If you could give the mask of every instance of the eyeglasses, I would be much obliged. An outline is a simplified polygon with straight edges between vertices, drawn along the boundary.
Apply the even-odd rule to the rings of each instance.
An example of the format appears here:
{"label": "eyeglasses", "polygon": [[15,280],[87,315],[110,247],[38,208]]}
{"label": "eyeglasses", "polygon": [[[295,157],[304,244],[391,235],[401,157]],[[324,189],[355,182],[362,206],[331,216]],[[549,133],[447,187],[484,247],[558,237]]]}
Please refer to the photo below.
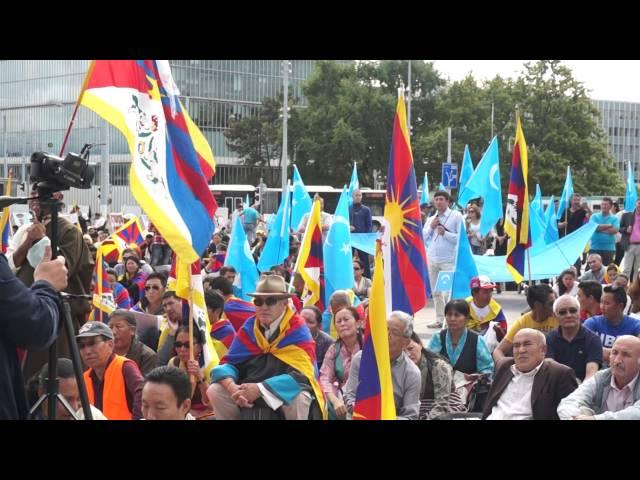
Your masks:
{"label": "eyeglasses", "polygon": [[79,350],[82,350],[88,347],[93,347],[98,344],[102,342],[104,342],[104,340],[100,339],[94,339],[84,342],[78,342],[78,346]]}
{"label": "eyeglasses", "polygon": [[161,287],[156,285],[148,285],[144,287],[145,291],[148,291],[152,289],[158,291],[162,288]]}
{"label": "eyeglasses", "polygon": [[355,271],[358,271],[362,269],[359,267],[353,267],[354,272]]}
{"label": "eyeglasses", "polygon": [[256,297],[254,300],[254,304],[259,307],[263,306],[265,304],[269,307],[276,305],[281,299],[282,298],[274,297],[270,297],[264,298]]}
{"label": "eyeglasses", "polygon": [[569,314],[574,314],[578,313],[578,309],[574,307],[569,307],[571,308],[561,309],[557,311],[558,315],[563,316]]}
{"label": "eyeglasses", "polygon": [[184,348],[189,348],[190,346],[190,342],[181,342],[175,341],[174,343],[174,347],[175,349]]}

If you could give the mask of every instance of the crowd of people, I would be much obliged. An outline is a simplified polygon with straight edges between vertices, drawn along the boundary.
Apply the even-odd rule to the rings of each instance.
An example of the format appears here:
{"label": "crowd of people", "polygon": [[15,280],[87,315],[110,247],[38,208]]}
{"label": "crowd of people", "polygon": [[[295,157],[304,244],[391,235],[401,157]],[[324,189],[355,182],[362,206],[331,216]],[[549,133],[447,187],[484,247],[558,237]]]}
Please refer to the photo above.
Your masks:
{"label": "crowd of people", "polygon": [[[172,251],[163,237],[151,224],[142,245],[134,245],[105,259],[116,310],[97,320],[89,301],[80,299],[71,304],[74,333],[85,371],[83,377],[94,419],[317,419],[344,420],[353,418],[362,362],[363,334],[367,319],[374,267],[370,254],[353,249],[354,286],[334,292],[325,311],[304,303],[304,280],[294,269],[307,219],[291,230],[290,252],[285,261],[262,274],[250,301],[240,298],[234,265],[224,266],[229,239],[229,229],[216,230],[202,258],[204,296],[211,329],[207,332],[222,363],[208,370],[204,353],[208,339],[192,324],[182,300],[166,286]],[[426,345],[414,330],[412,315],[397,310],[388,315],[388,349],[397,419],[420,420],[455,418],[520,419],[640,419],[640,276],[638,272],[640,233],[640,200],[634,212],[625,212],[620,220],[611,213],[612,202],[603,199],[602,212],[593,215],[581,207],[580,196],[574,195],[567,216],[558,225],[563,234],[575,231],[590,218],[598,224],[582,275],[582,258],[558,276],[554,285],[542,282],[526,289],[527,312],[509,322],[494,294],[502,288],[485,275],[472,278],[469,298],[449,298],[444,292],[434,292],[435,323],[429,326],[440,329]],[[58,221],[59,258],[51,262],[46,238],[51,235],[50,213],[33,200],[34,222],[17,230],[0,264],[2,303],[9,316],[0,339],[2,360],[0,374],[0,418],[48,418],[46,401],[30,415],[28,410],[44,392],[48,372],[46,348],[58,338],[60,358],[57,363],[59,391],[79,418],[80,396],[64,335],[55,336],[61,323],[57,291],[90,295],[97,248],[112,241],[104,218],[97,214],[92,224],[83,219],[80,229],[61,217]],[[432,205],[421,205],[431,286],[435,284],[439,271],[453,271],[459,235],[467,235],[473,254],[499,254],[508,240],[500,224],[486,237],[479,234],[482,202],[474,202],[463,213],[453,208],[447,191],[436,191]],[[257,263],[264,247],[268,227],[257,210],[237,202],[230,226],[239,218]],[[350,210],[351,232],[368,233],[378,228],[357,189]],[[325,237],[333,218],[323,211],[322,228]],[[67,409],[58,407],[57,418],[72,419]],[[616,234],[619,238],[620,258],[616,257]],[[26,333],[20,322],[33,327]]]}

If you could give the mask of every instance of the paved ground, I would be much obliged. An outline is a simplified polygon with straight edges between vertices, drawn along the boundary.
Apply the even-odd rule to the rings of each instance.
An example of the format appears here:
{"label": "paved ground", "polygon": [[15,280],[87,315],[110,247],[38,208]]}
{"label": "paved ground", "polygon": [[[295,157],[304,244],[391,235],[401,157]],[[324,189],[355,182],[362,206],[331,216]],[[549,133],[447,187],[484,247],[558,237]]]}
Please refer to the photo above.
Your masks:
{"label": "paved ground", "polygon": [[[521,312],[528,308],[524,294],[519,294],[510,291],[499,294],[494,293],[494,297],[499,304],[503,307],[509,325],[515,321],[520,316]],[[440,329],[431,329],[426,326],[435,320],[435,310],[433,300],[429,298],[428,307],[418,312],[414,318],[414,329],[424,341],[428,341],[432,334],[436,333]]]}

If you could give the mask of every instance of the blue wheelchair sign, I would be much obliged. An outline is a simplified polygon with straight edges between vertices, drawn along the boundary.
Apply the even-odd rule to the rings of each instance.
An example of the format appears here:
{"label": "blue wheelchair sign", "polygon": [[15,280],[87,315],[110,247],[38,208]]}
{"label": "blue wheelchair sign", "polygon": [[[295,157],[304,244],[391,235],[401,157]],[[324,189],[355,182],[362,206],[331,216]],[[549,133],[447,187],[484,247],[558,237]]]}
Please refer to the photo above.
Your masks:
{"label": "blue wheelchair sign", "polygon": [[453,189],[458,188],[458,165],[455,163],[442,163],[442,183],[445,188]]}

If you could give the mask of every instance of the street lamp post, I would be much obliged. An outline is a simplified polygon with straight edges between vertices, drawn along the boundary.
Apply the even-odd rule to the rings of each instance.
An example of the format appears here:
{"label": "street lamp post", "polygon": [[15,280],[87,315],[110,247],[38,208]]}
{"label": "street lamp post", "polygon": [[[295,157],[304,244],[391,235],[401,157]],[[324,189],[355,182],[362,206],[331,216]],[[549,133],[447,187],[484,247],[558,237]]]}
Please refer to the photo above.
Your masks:
{"label": "street lamp post", "polygon": [[3,140],[4,146],[3,150],[4,160],[4,176],[8,178],[8,162],[7,139],[7,129],[6,114],[3,114]]}
{"label": "street lamp post", "polygon": [[286,60],[283,63],[283,134],[282,157],[281,168],[282,166],[281,183],[283,196],[287,185],[287,153],[288,141],[287,137],[288,119],[288,88],[289,76],[288,78],[290,62]]}

